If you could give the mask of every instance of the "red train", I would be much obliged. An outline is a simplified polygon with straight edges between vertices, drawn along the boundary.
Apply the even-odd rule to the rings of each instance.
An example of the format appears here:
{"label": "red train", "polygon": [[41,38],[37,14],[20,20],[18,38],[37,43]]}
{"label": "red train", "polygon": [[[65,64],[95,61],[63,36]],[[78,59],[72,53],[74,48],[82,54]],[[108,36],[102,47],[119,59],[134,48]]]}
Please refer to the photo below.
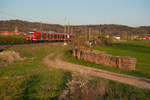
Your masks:
{"label": "red train", "polygon": [[26,39],[29,40],[40,40],[38,41],[52,40],[60,41],[67,40],[71,40],[72,36],[72,34],[66,33],[62,33],[50,32],[46,32],[34,30],[34,31],[27,32]]}

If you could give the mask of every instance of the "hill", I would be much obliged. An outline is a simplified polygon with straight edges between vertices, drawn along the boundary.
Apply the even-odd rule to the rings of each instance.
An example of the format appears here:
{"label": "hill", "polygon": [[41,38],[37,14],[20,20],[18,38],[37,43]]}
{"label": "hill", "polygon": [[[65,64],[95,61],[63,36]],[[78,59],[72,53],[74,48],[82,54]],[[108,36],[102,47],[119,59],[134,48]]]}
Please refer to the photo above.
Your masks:
{"label": "hill", "polygon": [[40,30],[49,31],[62,32],[63,30],[63,26],[55,24],[48,24],[36,22],[31,22],[19,20],[9,20],[5,21],[0,21],[0,31],[15,31],[13,30],[17,27],[20,33],[21,32],[26,32],[33,29],[38,29],[38,31],[41,27],[42,29]]}
{"label": "hill", "polygon": [[[70,26],[69,30],[67,27],[67,29],[70,33],[71,31],[71,29],[73,29],[73,32],[79,32],[79,33],[87,31],[87,29],[91,29],[92,33],[99,33],[101,31],[103,33],[109,34],[107,33],[118,34],[128,33],[137,34],[150,34],[150,26],[133,27],[126,26],[124,25],[108,24],[104,24],[102,25],[76,25]],[[0,23],[0,31],[14,31],[16,27],[18,28],[19,32],[26,32],[30,30],[35,29],[46,31],[65,32],[64,31],[64,26],[62,25],[54,24],[50,24],[35,22],[31,22],[19,20],[1,20]],[[72,28],[70,27],[74,27]]]}

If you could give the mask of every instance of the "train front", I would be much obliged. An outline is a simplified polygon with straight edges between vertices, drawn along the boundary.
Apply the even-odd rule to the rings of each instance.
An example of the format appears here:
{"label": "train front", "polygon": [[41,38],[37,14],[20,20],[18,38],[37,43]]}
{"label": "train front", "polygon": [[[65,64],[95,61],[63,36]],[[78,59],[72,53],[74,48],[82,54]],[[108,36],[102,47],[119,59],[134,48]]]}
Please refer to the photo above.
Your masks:
{"label": "train front", "polygon": [[27,32],[27,36],[26,39],[29,40],[36,40],[36,31],[29,31],[31,32]]}

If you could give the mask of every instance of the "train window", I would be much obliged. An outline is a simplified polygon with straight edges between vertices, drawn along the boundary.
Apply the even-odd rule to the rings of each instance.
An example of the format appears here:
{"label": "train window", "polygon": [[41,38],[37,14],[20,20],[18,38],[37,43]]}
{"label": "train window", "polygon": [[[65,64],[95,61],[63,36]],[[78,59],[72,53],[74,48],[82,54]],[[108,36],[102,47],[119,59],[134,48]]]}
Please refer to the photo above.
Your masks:
{"label": "train window", "polygon": [[49,32],[48,37],[48,38],[52,38],[52,36]]}
{"label": "train window", "polygon": [[46,38],[46,34],[44,33],[42,34],[44,39]]}
{"label": "train window", "polygon": [[57,37],[56,33],[55,35],[54,33],[54,39],[58,38]]}
{"label": "train window", "polygon": [[43,38],[46,39],[47,39],[47,33],[43,33]]}
{"label": "train window", "polygon": [[36,37],[41,38],[41,33],[37,33],[36,36]]}
{"label": "train window", "polygon": [[34,32],[30,32],[29,31],[28,36],[33,37],[34,36]]}
{"label": "train window", "polygon": [[50,34],[50,38],[53,39],[53,34]]}
{"label": "train window", "polygon": [[67,35],[67,38],[70,38],[70,35]]}
{"label": "train window", "polygon": [[64,39],[64,35],[62,35],[62,39]]}
{"label": "train window", "polygon": [[46,33],[46,39],[48,39],[49,35],[50,34]]}
{"label": "train window", "polygon": [[53,35],[53,39],[55,39],[56,35],[54,33]]}

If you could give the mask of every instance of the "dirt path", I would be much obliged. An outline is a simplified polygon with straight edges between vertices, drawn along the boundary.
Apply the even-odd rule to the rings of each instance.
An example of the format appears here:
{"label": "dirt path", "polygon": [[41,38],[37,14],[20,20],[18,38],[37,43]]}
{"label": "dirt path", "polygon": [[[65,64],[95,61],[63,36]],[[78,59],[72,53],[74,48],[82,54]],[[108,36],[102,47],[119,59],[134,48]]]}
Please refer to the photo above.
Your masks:
{"label": "dirt path", "polygon": [[54,55],[53,54],[46,56],[43,60],[44,64],[48,66],[49,67],[57,68],[66,70],[76,72],[78,72],[82,74],[85,74],[99,77],[112,80],[127,84],[135,86],[141,88],[146,89],[150,89],[150,79],[142,78],[128,75],[120,74],[112,72],[107,71],[100,69],[89,67],[81,65],[74,64],[67,62],[64,61],[59,58],[61,58],[60,55],[57,55],[55,59],[56,60],[50,60],[49,58]]}

